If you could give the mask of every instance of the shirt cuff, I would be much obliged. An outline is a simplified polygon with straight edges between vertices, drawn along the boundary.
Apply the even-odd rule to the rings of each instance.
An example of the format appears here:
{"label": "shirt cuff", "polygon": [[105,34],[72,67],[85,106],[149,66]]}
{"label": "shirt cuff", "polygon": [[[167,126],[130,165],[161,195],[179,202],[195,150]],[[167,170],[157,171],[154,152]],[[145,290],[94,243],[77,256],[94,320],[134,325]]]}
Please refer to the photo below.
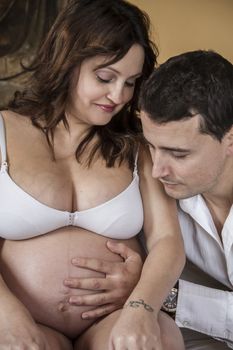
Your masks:
{"label": "shirt cuff", "polygon": [[188,328],[217,338],[226,339],[232,342],[233,338],[233,293],[207,287],[196,284],[183,280],[179,280],[179,287],[178,300],[175,320],[178,326]]}

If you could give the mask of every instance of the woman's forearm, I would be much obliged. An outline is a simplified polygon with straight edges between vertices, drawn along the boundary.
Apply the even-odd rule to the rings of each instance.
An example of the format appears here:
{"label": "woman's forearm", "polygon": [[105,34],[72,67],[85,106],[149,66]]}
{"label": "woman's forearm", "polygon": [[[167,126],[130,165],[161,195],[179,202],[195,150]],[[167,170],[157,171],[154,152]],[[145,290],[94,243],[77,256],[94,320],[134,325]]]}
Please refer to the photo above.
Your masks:
{"label": "woman's forearm", "polygon": [[126,303],[128,306],[130,301],[135,301],[141,299],[147,304],[149,305],[157,312],[159,311],[164,300],[180,275],[185,263],[185,257],[182,239],[177,239],[177,237],[171,237],[167,236],[158,240],[151,249],[144,263],[140,279],[138,283],[130,295]]}

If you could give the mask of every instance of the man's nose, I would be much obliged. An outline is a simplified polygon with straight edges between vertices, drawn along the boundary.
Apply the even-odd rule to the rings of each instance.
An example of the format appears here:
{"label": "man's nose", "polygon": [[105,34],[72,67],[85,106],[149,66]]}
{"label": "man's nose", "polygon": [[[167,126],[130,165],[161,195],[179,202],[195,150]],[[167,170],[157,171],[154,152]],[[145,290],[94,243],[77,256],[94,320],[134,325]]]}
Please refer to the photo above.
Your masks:
{"label": "man's nose", "polygon": [[153,163],[152,172],[152,177],[155,178],[161,178],[165,177],[169,175],[169,167],[165,158],[166,157],[160,154],[160,155],[154,153],[153,157],[152,158]]}

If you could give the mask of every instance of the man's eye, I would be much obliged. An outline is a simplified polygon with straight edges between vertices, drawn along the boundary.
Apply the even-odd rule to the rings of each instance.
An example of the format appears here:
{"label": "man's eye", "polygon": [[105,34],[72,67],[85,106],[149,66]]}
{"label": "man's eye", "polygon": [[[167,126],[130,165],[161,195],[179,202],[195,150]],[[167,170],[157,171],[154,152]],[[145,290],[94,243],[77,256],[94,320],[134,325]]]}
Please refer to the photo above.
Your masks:
{"label": "man's eye", "polygon": [[172,156],[175,158],[179,158],[180,159],[185,158],[189,155],[188,154],[184,154],[175,152],[171,154],[173,155]]}

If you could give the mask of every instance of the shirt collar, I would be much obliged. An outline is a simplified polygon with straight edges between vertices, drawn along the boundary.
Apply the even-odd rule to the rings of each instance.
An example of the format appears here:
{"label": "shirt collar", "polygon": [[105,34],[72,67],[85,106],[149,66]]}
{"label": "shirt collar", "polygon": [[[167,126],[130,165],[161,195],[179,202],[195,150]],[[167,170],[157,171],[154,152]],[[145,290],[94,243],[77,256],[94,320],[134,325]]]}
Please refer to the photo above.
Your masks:
{"label": "shirt collar", "polygon": [[202,195],[198,194],[198,195],[185,199],[179,200],[179,204],[180,208],[190,216],[192,217],[194,221],[198,223],[201,227],[217,240],[219,242],[220,239],[214,223],[212,217],[208,208]]}

